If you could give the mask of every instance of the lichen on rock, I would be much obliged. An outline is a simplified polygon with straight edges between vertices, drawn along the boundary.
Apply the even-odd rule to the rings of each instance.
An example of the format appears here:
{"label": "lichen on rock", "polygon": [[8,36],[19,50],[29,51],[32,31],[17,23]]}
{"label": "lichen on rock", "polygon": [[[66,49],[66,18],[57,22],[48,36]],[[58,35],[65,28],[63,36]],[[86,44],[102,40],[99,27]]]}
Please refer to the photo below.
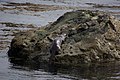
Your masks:
{"label": "lichen on rock", "polygon": [[27,61],[33,60],[39,63],[40,62],[49,62],[50,50],[49,50],[52,43],[46,38],[48,37],[53,38],[53,39],[59,35],[63,34],[67,34],[67,35],[64,42],[61,46],[61,50],[60,50],[58,55],[55,55],[55,61],[53,62],[60,64],[66,64],[71,65],[69,64],[75,65],[79,65],[82,63],[100,62],[107,61],[112,61],[119,60],[120,58],[120,25],[119,27],[120,22],[112,17],[110,14],[103,12],[99,11],[81,10],[76,10],[78,11],[67,12],[56,21],[50,25],[41,29],[32,31],[22,32],[17,34],[13,39],[11,43],[11,47],[8,52],[8,56],[12,59],[20,58],[22,60],[29,60]]}

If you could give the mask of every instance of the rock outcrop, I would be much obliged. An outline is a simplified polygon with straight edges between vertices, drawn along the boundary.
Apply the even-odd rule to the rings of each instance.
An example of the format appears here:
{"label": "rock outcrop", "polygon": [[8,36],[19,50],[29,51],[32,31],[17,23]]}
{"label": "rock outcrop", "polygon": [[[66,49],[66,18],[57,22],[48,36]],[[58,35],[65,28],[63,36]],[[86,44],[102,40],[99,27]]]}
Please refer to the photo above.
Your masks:
{"label": "rock outcrop", "polygon": [[9,55],[10,60],[21,60],[25,62],[28,61],[34,61],[39,63],[42,62],[49,62],[50,51],[50,47],[52,43],[49,41],[47,37],[51,38],[52,39],[56,38],[59,35],[63,34],[67,34],[65,40],[61,46],[61,48],[58,53],[60,54],[55,55],[55,59],[54,62],[60,64],[66,64],[71,65],[69,64],[75,65],[79,65],[82,63],[100,62],[107,61],[112,61],[119,60],[120,58],[120,21],[117,20],[109,14],[104,12],[97,11],[81,10],[76,10],[78,11],[67,12],[56,21],[50,25],[48,26],[43,27],[38,30],[32,30],[24,32],[21,32],[17,34],[16,35],[13,39],[11,43],[11,46],[8,52],[8,57]]}

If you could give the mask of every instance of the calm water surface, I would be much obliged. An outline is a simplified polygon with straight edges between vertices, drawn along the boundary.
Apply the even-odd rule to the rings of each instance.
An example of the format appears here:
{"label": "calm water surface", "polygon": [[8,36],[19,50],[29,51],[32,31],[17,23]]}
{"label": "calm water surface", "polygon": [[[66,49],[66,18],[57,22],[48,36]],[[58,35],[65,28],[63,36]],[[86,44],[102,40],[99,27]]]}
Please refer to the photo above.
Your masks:
{"label": "calm water surface", "polygon": [[[105,63],[97,64],[86,65],[82,65],[78,67],[66,66],[54,65],[51,67],[46,64],[38,65],[28,65],[23,66],[17,65],[10,63],[6,53],[7,53],[11,40],[14,36],[12,34],[15,32],[25,30],[33,29],[34,28],[22,27],[18,27],[12,26],[14,27],[6,26],[6,24],[0,24],[0,80],[120,80],[120,62]],[[49,11],[41,12],[23,11],[11,10],[0,11],[0,23],[6,22],[6,23],[25,24],[31,24],[36,25],[36,27],[44,26],[45,25],[56,20],[57,20],[58,17],[62,15],[66,12],[73,10],[71,9],[63,10],[65,9],[61,10],[57,10],[53,11],[54,10]],[[0,0],[0,7],[7,7],[2,5],[2,4],[6,4],[10,2],[21,3],[25,3],[27,2],[37,4],[56,5],[62,6],[79,7],[83,7],[83,9],[96,9],[111,12],[113,12],[113,15],[119,19],[120,19],[120,9],[118,8],[92,8],[92,5],[85,4],[87,3],[91,3],[108,5],[113,6],[120,6],[120,0]],[[10,6],[13,7],[15,6]],[[39,16],[34,16],[37,15]]]}

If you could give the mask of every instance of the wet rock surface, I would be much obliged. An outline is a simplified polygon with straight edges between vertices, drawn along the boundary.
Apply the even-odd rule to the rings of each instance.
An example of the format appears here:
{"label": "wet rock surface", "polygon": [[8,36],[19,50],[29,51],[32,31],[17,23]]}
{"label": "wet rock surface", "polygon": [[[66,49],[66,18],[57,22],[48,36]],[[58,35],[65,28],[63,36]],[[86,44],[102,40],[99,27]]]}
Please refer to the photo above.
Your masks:
{"label": "wet rock surface", "polygon": [[46,38],[48,37],[53,39],[55,38],[59,35],[63,34],[67,34],[65,40],[61,46],[61,48],[57,55],[55,55],[55,59],[54,62],[60,64],[76,65],[80,65],[82,63],[101,62],[108,61],[108,62],[111,61],[119,60],[120,58],[120,26],[120,22],[107,13],[98,11],[81,10],[77,10],[77,11],[68,12],[66,13],[55,21],[55,22],[47,26],[41,28],[37,30],[30,30],[25,32],[21,32],[17,34],[16,35],[13,39],[11,43],[11,46],[8,52],[8,55],[11,61],[21,61],[26,62],[33,61],[38,63],[43,62],[49,62],[50,51],[49,50],[52,43]]}

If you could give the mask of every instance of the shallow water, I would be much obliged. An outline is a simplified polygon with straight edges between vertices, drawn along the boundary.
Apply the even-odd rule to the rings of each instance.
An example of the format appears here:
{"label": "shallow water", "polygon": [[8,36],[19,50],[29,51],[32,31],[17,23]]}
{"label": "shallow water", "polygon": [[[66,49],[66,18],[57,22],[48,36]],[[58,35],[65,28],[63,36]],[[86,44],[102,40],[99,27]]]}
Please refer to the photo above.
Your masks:
{"label": "shallow water", "polygon": [[[54,5],[60,5],[73,6],[71,5],[75,6],[85,6],[83,4],[87,3],[91,3],[102,4],[115,5],[119,5],[120,3],[120,1],[118,0],[33,0],[35,1],[31,0],[0,0],[2,2],[10,2],[23,3],[29,2],[30,3],[41,4]],[[82,4],[83,5],[81,5],[81,4]]]}
{"label": "shallow water", "polygon": [[[0,15],[2,15],[0,18],[0,22],[10,22],[20,24],[32,24],[38,26],[44,26],[48,24],[48,22],[52,22],[56,20],[58,19],[56,18],[60,18],[58,17],[64,14],[64,13],[69,11],[71,10],[57,10],[55,11],[40,12],[32,12],[28,14],[23,13],[25,14],[19,13],[21,14],[17,14],[13,13],[12,15],[11,11],[9,12],[5,11],[7,12],[1,12],[0,10]],[[39,16],[30,16],[33,15],[38,15],[39,13]]]}
{"label": "shallow water", "polygon": [[[86,9],[101,10],[109,12],[111,12],[113,16],[114,14],[119,20],[120,18],[120,9],[118,8],[104,8],[106,7],[100,8],[95,8],[91,7],[94,5],[89,5],[85,3],[91,3],[108,5],[113,6],[120,6],[120,0],[0,0],[0,7],[3,7],[12,8],[16,6],[4,6],[1,4],[9,4],[9,2],[22,3],[27,3],[25,2],[37,4],[54,5],[60,6],[73,7],[71,8],[46,11],[38,11],[38,12],[23,10],[24,11],[16,10],[6,10],[0,11],[0,74],[0,80],[120,80],[120,62],[107,63],[86,65],[82,65],[78,67],[66,66],[54,65],[51,67],[45,64],[39,65],[27,65],[23,66],[17,65],[10,63],[6,53],[7,53],[8,49],[10,45],[11,40],[14,36],[13,33],[14,33],[25,30],[33,29],[36,27],[37,27],[43,26],[47,24],[56,20],[57,20],[58,17],[62,15],[66,12],[76,9]],[[5,26],[8,24],[5,24],[6,23],[21,24],[31,24],[35,26],[35,27],[29,27],[25,26],[23,27],[9,26]],[[49,70],[50,68],[50,72]]]}

